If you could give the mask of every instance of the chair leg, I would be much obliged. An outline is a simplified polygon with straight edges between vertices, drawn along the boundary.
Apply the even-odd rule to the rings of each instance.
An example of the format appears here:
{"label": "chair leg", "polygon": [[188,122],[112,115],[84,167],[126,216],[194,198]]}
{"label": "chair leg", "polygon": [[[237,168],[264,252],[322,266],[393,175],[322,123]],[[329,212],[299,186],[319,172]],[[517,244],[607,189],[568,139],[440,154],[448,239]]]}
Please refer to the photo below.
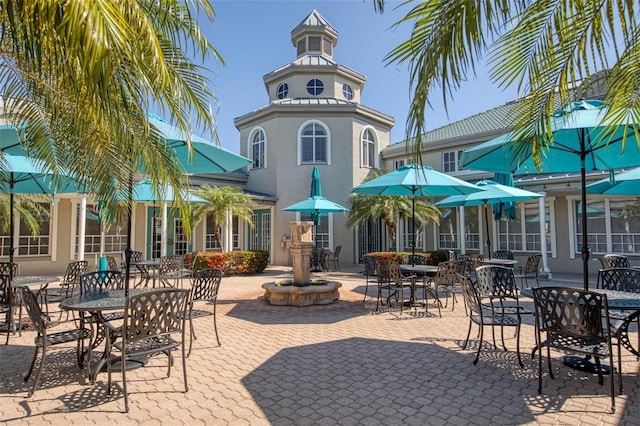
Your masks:
{"label": "chair leg", "polygon": [[216,310],[216,303],[214,303],[213,312],[213,317],[214,327],[216,338],[216,340],[218,344],[218,346],[222,346],[221,345],[219,338],[217,327]]}
{"label": "chair leg", "polygon": [[369,282],[368,277],[366,281],[364,296],[363,301],[363,303],[365,303],[367,295],[368,290],[368,286]]}
{"label": "chair leg", "polygon": [[34,355],[28,371],[26,375],[23,380],[26,382],[28,381],[32,373],[37,357],[39,349],[39,348],[37,345],[34,352]]}
{"label": "chair leg", "polygon": [[483,324],[479,324],[480,331],[480,335],[479,339],[478,348],[476,355],[476,357],[472,364],[476,365],[478,363],[479,357],[481,351],[483,340],[483,330],[484,328]]}
{"label": "chair leg", "polygon": [[468,332],[464,343],[462,349],[465,350],[467,346],[469,339],[471,331],[472,326],[472,322],[470,319],[469,323]]}
{"label": "chair leg", "polygon": [[31,397],[35,392],[38,383],[45,363],[46,357],[46,345],[43,345],[42,350],[42,354],[40,364],[37,371],[32,390],[28,393],[27,397]]}

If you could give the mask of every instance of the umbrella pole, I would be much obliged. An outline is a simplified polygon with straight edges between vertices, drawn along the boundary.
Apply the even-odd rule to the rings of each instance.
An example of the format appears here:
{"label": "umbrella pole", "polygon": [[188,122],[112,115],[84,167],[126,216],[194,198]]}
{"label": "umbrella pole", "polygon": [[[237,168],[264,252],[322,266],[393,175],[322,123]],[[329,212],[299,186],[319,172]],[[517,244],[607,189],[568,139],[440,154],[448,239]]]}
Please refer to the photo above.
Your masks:
{"label": "umbrella pole", "polygon": [[412,266],[415,266],[415,248],[416,243],[415,222],[415,192],[412,197]]}
{"label": "umbrella pole", "polygon": [[129,289],[130,285],[129,281],[130,277],[130,272],[132,249],[131,245],[132,231],[132,220],[133,186],[132,176],[130,173],[129,179],[128,192],[128,196],[129,202],[127,206],[127,247],[125,251],[125,297],[129,297]]}
{"label": "umbrella pole", "polygon": [[14,185],[14,177],[13,172],[11,172],[10,181],[10,227],[9,234],[10,238],[9,245],[9,260],[8,283],[7,291],[8,293],[8,300],[9,310],[7,314],[7,336],[5,345],[8,345],[9,340],[9,336],[12,330],[13,324],[13,291],[12,287],[14,252],[13,242],[14,238],[14,195],[13,191]]}
{"label": "umbrella pole", "polygon": [[487,208],[487,204],[485,201],[484,206],[485,221],[487,237],[487,241],[488,257],[490,261],[491,259],[491,254],[492,256],[491,247],[491,243],[490,239],[489,226]]}
{"label": "umbrella pole", "polygon": [[589,286],[588,272],[589,250],[587,244],[587,215],[586,192],[586,176],[585,159],[586,155],[585,148],[585,128],[579,128],[580,136],[580,150],[581,172],[581,204],[582,226],[582,242],[581,253],[583,265],[583,284],[584,290],[588,290]]}

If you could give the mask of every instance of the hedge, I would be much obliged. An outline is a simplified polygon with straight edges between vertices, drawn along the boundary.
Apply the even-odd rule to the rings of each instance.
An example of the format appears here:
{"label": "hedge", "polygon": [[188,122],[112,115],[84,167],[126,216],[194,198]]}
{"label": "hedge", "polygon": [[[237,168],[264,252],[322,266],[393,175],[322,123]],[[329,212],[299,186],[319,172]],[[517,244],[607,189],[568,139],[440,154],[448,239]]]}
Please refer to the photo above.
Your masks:
{"label": "hedge", "polygon": [[[218,268],[224,271],[225,275],[262,273],[268,264],[269,256],[269,251],[263,250],[253,250],[249,251],[213,252],[197,252],[194,267],[195,271],[210,268]],[[186,265],[192,264],[192,260],[193,252],[185,255],[184,261]]]}
{"label": "hedge", "polygon": [[[415,254],[420,255],[427,257],[427,265],[438,265],[439,262],[448,260],[448,251],[442,250],[437,250],[435,251],[422,252],[416,251]],[[399,262],[401,261],[403,256],[410,255],[413,253],[411,252],[371,252],[366,255],[388,259],[396,260]]]}

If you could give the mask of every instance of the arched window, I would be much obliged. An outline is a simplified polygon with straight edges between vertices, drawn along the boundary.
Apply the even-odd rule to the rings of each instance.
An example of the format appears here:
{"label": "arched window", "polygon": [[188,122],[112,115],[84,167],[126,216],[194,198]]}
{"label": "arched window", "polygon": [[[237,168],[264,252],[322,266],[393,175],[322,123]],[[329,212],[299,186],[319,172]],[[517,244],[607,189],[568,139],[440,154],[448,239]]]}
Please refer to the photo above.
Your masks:
{"label": "arched window", "polygon": [[252,163],[252,168],[262,168],[266,167],[266,144],[265,135],[263,131],[259,129],[253,133],[250,142],[250,147],[249,147]]}
{"label": "arched window", "polygon": [[372,129],[367,129],[363,132],[361,141],[362,157],[362,167],[375,167],[376,151],[376,145],[374,135]]}
{"label": "arched window", "polygon": [[318,123],[312,123],[305,126],[302,131],[300,137],[300,157],[301,163],[328,163],[328,135],[326,129]]}

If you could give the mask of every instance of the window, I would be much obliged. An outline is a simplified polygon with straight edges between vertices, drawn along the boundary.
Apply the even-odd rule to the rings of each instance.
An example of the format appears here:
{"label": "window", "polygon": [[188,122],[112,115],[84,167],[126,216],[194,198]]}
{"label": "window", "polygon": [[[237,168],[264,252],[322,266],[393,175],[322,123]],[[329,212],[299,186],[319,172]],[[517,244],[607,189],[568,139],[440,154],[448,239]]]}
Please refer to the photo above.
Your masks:
{"label": "window", "polygon": [[308,39],[308,50],[313,51],[320,51],[321,49],[321,37],[319,36],[309,36]]}
{"label": "window", "polygon": [[375,167],[376,152],[375,143],[373,132],[369,129],[367,129],[363,132],[362,141],[362,167]]}
{"label": "window", "polygon": [[321,125],[316,123],[313,123],[306,126],[303,130],[301,136],[301,163],[326,163],[328,159],[327,150],[328,152],[328,139],[326,130]]}
{"label": "window", "polygon": [[353,98],[353,92],[352,87],[345,83],[342,88],[343,93],[344,97],[348,100],[352,100]]}
{"label": "window", "polygon": [[277,95],[278,99],[283,99],[287,97],[289,88],[287,83],[282,83],[278,86],[277,91]]}
{"label": "window", "polygon": [[251,144],[250,148],[252,163],[252,168],[262,168],[266,167],[265,148],[265,138],[263,130],[257,130],[253,135],[251,139]]}
{"label": "window", "polygon": [[[640,255],[640,209],[637,199],[629,198],[605,198],[600,201],[587,201],[587,247],[595,254],[617,253],[629,255]],[[575,228],[575,249],[577,255],[581,252],[582,240],[581,203],[575,200],[573,208]]]}
{"label": "window", "polygon": [[[37,219],[39,228],[37,235],[33,235],[30,229],[17,211],[14,213],[16,222],[19,224],[17,250],[13,252],[19,256],[40,255],[49,255],[50,229],[50,218],[48,214],[51,205],[47,203],[37,203],[42,210],[43,208],[43,214],[39,215],[38,212],[32,211],[33,216]],[[3,245],[2,250],[4,255],[9,256],[9,236],[3,239]],[[7,236],[9,233],[9,225],[7,225]]]}
{"label": "window", "polygon": [[323,91],[323,84],[321,80],[317,79],[311,79],[307,84],[307,89],[308,93],[314,96],[320,95]]}
{"label": "window", "polygon": [[[402,217],[402,241],[398,243],[398,248],[406,250],[411,251],[414,236],[413,227],[413,220],[411,216],[406,217]],[[415,226],[415,240],[416,238],[415,247],[416,251],[424,251],[424,246],[423,236],[424,234],[422,224],[418,221],[416,221]]]}
{"label": "window", "polygon": [[443,155],[442,168],[443,172],[447,173],[454,172],[461,170],[459,166],[459,162],[462,151],[450,151],[448,152],[444,152]]}
{"label": "window", "polygon": [[540,252],[542,248],[541,242],[540,225],[541,220],[545,220],[547,251],[552,253],[550,218],[550,206],[548,202],[545,202],[545,217],[541,218],[539,212],[539,205],[536,201],[535,203],[520,203],[515,206],[516,212],[516,220],[501,220],[497,222],[498,230],[498,241],[496,245],[492,250],[503,250],[533,252]]}
{"label": "window", "polygon": [[405,164],[405,160],[403,159],[399,160],[394,160],[393,167],[394,171],[395,170],[399,168],[404,166]]}
{"label": "window", "polygon": [[207,215],[206,221],[205,238],[205,250],[216,251],[221,251],[222,249],[221,242],[218,241],[218,238],[222,239],[222,229],[219,227],[215,228],[211,215]]}
{"label": "window", "polygon": [[446,208],[441,210],[441,214],[439,228],[439,234],[438,247],[441,249],[459,249],[458,236],[458,212],[457,208]]}
{"label": "window", "polygon": [[[99,211],[96,205],[87,204],[85,228],[85,254],[99,254],[101,251],[100,245],[103,237],[104,239],[104,253],[115,253],[122,252],[127,246],[126,227],[115,224],[105,224],[100,222]],[[80,206],[76,206],[76,227],[75,252],[78,253],[78,237],[80,210]]]}
{"label": "window", "polygon": [[[325,249],[331,249],[329,235],[329,217],[327,213],[320,215],[320,220],[318,226],[313,230],[314,236],[314,246],[321,247]],[[300,213],[300,221],[312,221],[312,213]]]}

